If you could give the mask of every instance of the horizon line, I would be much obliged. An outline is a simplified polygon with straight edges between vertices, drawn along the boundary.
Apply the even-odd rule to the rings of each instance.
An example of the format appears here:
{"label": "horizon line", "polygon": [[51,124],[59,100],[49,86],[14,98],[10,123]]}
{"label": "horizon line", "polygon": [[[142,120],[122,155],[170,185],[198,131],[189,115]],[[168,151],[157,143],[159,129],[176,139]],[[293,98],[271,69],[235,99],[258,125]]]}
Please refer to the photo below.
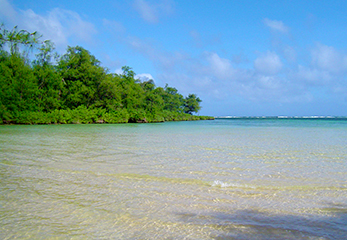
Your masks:
{"label": "horizon line", "polygon": [[333,116],[329,115],[325,116],[324,115],[318,116],[320,115],[304,116],[288,116],[281,115],[277,116],[215,116],[215,118],[228,119],[247,119],[245,118],[252,119],[293,119],[347,119],[347,116]]}

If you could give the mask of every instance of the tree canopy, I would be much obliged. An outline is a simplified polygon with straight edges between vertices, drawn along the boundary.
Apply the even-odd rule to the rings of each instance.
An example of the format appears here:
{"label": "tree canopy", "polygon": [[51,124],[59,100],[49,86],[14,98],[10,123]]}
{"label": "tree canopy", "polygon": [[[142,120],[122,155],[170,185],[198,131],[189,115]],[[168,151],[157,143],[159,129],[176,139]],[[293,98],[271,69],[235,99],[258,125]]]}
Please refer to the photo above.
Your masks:
{"label": "tree canopy", "polygon": [[[0,123],[22,123],[26,124],[45,123],[84,123],[103,122],[107,123],[130,122],[155,122],[177,120],[188,120],[207,119],[208,117],[196,116],[192,113],[197,113],[201,108],[201,100],[194,94],[190,94],[186,97],[178,93],[177,89],[167,85],[163,88],[157,87],[152,79],[141,81],[135,78],[136,74],[131,67],[124,65],[122,74],[110,73],[106,68],[102,67],[100,61],[87,50],[80,46],[68,47],[66,53],[60,56],[54,51],[54,44],[50,41],[39,42],[40,37],[37,32],[30,33],[24,30],[18,30],[16,26],[11,32],[1,25],[0,34]],[[28,57],[28,51],[34,48],[37,57],[33,60]]]}

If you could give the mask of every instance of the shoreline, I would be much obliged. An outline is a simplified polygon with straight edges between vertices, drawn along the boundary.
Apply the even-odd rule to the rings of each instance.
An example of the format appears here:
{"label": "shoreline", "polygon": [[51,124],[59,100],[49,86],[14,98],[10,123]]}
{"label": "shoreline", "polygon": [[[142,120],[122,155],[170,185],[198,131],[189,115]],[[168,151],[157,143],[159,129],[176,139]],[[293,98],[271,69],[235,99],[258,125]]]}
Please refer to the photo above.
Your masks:
{"label": "shoreline", "polygon": [[209,116],[201,116],[182,114],[184,115],[161,117],[153,119],[142,118],[138,119],[113,117],[114,118],[101,118],[103,117],[95,118],[81,118],[74,116],[67,118],[61,118],[58,116],[48,116],[53,114],[51,113],[42,113],[38,115],[45,115],[44,117],[40,118],[36,115],[26,118],[19,119],[3,120],[0,123],[0,125],[52,125],[75,124],[129,124],[133,123],[137,124],[152,123],[175,122],[184,121],[194,121],[215,120],[215,117]]}

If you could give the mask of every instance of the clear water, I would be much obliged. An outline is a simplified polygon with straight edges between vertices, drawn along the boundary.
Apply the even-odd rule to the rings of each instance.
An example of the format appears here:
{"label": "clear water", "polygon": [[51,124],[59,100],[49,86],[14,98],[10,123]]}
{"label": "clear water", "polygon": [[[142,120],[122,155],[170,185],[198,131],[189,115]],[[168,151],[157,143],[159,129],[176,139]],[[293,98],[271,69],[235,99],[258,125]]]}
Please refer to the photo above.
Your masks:
{"label": "clear water", "polygon": [[0,126],[0,239],[249,239],[344,239],[347,235],[347,121],[339,120],[257,119],[219,119],[212,121],[158,123],[154,124]]}

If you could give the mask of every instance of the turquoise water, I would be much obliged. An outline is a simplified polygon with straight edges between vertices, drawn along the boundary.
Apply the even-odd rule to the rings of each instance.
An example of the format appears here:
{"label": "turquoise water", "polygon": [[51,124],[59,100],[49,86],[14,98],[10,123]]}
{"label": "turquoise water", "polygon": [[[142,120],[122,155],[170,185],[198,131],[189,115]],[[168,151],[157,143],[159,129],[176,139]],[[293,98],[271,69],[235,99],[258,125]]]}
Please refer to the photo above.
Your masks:
{"label": "turquoise water", "polygon": [[347,121],[330,119],[219,119],[212,121],[184,122],[173,122],[153,124],[0,126],[0,239],[210,239],[343,239],[347,234]]}

